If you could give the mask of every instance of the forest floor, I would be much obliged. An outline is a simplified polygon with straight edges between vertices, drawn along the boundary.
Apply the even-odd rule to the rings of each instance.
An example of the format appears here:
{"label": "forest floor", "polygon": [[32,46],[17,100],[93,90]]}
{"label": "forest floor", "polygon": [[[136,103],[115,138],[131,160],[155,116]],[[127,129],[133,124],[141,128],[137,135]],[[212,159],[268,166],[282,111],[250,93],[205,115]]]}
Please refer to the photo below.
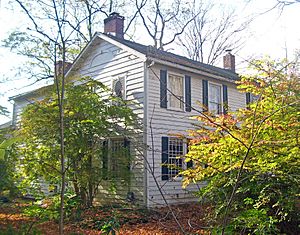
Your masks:
{"label": "forest floor", "polygon": [[[117,206],[107,206],[105,207],[96,207],[84,210],[70,211],[68,219],[65,224],[65,230],[64,234],[107,234],[113,230],[118,234],[139,234],[144,235],[149,234],[180,234],[180,228],[167,208],[161,208],[152,210],[128,208]],[[37,234],[54,235],[58,234],[58,225],[55,220],[45,219],[41,220],[40,218],[25,215],[24,211],[30,204],[22,202],[13,202],[0,204],[0,235],[21,234]],[[208,206],[201,205],[197,202],[172,207],[173,211],[184,230],[190,234],[210,234],[210,232],[206,227],[207,225],[205,221],[206,215],[209,210]]]}

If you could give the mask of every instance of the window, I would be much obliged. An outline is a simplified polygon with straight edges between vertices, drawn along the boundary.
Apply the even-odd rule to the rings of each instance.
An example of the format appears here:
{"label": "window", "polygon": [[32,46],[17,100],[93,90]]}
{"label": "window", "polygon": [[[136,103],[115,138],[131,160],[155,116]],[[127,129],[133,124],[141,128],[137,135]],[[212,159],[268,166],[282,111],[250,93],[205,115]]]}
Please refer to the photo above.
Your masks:
{"label": "window", "polygon": [[162,137],[162,180],[167,180],[175,178],[179,174],[181,169],[183,169],[187,167],[191,167],[191,164],[187,165],[188,164],[184,164],[182,157],[186,154],[187,150],[187,143],[182,139],[171,137]]}
{"label": "window", "polygon": [[174,138],[170,138],[169,141],[169,147],[168,145],[169,150],[168,163],[171,167],[169,169],[169,178],[173,178],[178,175],[180,169],[182,169],[182,159],[177,157],[179,156],[183,156],[184,152],[183,151],[183,141],[182,139]]}
{"label": "window", "polygon": [[102,166],[107,172],[106,171],[107,176],[104,177],[106,178],[111,178],[109,177],[118,178],[124,178],[124,176],[128,175],[128,174],[130,167],[130,143],[127,139],[121,138],[113,138],[115,139],[110,139],[103,142],[104,149],[104,153]]}
{"label": "window", "polygon": [[206,80],[202,80],[202,84],[203,92],[202,90],[204,111],[209,111],[216,114],[222,114],[220,113],[226,114],[228,110],[228,90],[227,85],[223,84],[221,84],[211,83]]}
{"label": "window", "polygon": [[184,88],[183,77],[178,75],[173,74],[169,74],[168,77],[168,87],[169,91],[168,98],[169,108],[171,108],[183,110],[184,106]]}
{"label": "window", "polygon": [[216,84],[209,83],[209,92],[208,107],[209,111],[214,113],[216,114],[220,114],[222,111],[222,105],[221,90],[221,86]]}
{"label": "window", "polygon": [[160,108],[167,108],[189,112],[192,110],[191,103],[191,76],[187,75],[178,75],[170,73],[166,70],[160,70]]}
{"label": "window", "polygon": [[110,149],[111,147],[111,153],[110,170],[115,174],[117,174],[120,170],[120,164],[124,164],[121,162],[126,159],[126,151],[124,147],[124,140],[122,139],[114,139],[116,140],[111,140],[111,144]]}
{"label": "window", "polygon": [[126,91],[125,87],[126,89],[125,80],[125,76],[121,77],[113,79],[112,84],[112,89],[113,93],[115,96],[124,100],[126,99]]}
{"label": "window", "polygon": [[255,95],[251,93],[246,93],[246,105],[249,105],[250,103],[257,102],[259,99],[259,95]]}

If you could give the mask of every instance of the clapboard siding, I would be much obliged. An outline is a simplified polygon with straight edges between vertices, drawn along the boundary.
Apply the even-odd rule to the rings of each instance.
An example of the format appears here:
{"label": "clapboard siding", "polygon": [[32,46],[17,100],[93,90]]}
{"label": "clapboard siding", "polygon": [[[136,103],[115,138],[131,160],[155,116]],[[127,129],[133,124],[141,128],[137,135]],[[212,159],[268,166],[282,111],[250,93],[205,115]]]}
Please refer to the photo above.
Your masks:
{"label": "clapboard siding", "polygon": [[20,123],[21,119],[21,114],[23,110],[30,102],[25,99],[17,99],[19,100],[15,100],[13,110],[13,125],[16,126]]}
{"label": "clapboard siding", "polygon": [[[193,125],[196,121],[190,119],[191,116],[200,115],[202,109],[199,103],[202,103],[202,76],[172,68],[164,67],[156,64],[149,69],[149,74],[147,96],[147,102],[148,106],[147,113],[147,136],[148,146],[152,146],[152,140],[153,138],[154,152],[154,160],[155,164],[154,168],[155,176],[163,191],[165,196],[169,203],[184,203],[192,200],[196,200],[193,193],[205,184],[201,183],[197,185],[190,185],[185,189],[183,189],[181,179],[177,179],[172,181],[161,181],[161,137],[179,133],[187,135],[188,134],[187,130],[194,129]],[[176,111],[160,107],[160,83],[159,79],[160,69],[163,69],[178,74],[191,76],[191,101],[192,107],[196,109],[190,112],[180,111]],[[245,101],[245,95],[237,92],[235,84],[218,81],[220,80],[204,78],[210,82],[227,85],[228,89],[228,101],[230,110],[235,110],[244,107]],[[148,206],[157,206],[165,204],[162,197],[152,176],[148,173],[147,186]],[[149,150],[146,157],[151,164],[153,162],[152,151]],[[149,124],[151,119],[152,129],[150,129]]]}
{"label": "clapboard siding", "polygon": [[[125,96],[131,108],[138,118],[135,129],[135,133],[131,138],[131,142],[130,147],[133,158],[131,165],[132,172],[130,186],[126,185],[122,180],[115,182],[111,180],[105,180],[101,182],[96,199],[96,203],[107,203],[124,202],[129,191],[134,192],[136,199],[135,203],[141,205],[147,205],[148,207],[166,205],[158,189],[155,181],[153,177],[147,170],[148,165],[145,163],[145,157],[152,167],[152,162],[154,161],[154,176],[169,203],[182,203],[197,200],[194,196],[194,192],[203,186],[204,182],[194,185],[190,185],[183,190],[181,178],[171,181],[161,181],[161,141],[162,137],[177,134],[182,134],[187,135],[189,129],[194,129],[193,125],[196,121],[189,118],[201,114],[202,108],[199,103],[202,103],[202,79],[215,83],[227,85],[229,110],[234,111],[245,106],[245,95],[238,92],[235,84],[211,78],[203,77],[200,75],[170,67],[162,66],[157,63],[147,68],[144,59],[138,57],[128,50],[123,49],[104,40],[99,37],[90,46],[87,51],[80,56],[70,72],[69,76],[75,75],[83,77],[87,76],[99,81],[111,89],[113,78],[124,77],[126,81]],[[161,69],[173,72],[178,74],[191,76],[191,104],[193,108],[191,112],[179,111],[172,110],[160,107],[160,83],[159,78]],[[14,114],[14,122],[18,121],[23,108],[29,102],[23,99],[15,99]],[[111,190],[114,183],[118,190]],[[150,121],[153,128],[150,129]],[[107,93],[104,98],[108,96]],[[152,157],[154,152],[154,159]],[[153,150],[150,149],[154,146]]]}
{"label": "clapboard siding", "polygon": [[19,126],[21,119],[21,115],[24,109],[27,105],[32,104],[37,100],[41,100],[45,97],[47,93],[44,89],[41,89],[34,93],[29,93],[26,95],[17,97],[14,99],[13,114],[13,119],[12,124],[15,126]]}
{"label": "clapboard siding", "polygon": [[[82,67],[77,68],[77,73],[83,76],[89,76],[92,78],[101,82],[108,87],[111,88],[113,78],[124,77],[126,81],[125,83],[126,99],[129,103],[129,106],[138,117],[138,123],[141,123],[144,117],[144,83],[144,62],[135,56],[113,45],[103,41],[102,43],[97,46],[85,61]],[[144,204],[144,184],[144,170],[143,157],[140,153],[143,146],[143,135],[142,131],[143,126],[140,124],[135,129],[136,134],[131,137],[131,153],[134,157],[131,164],[132,173],[131,178],[131,183],[129,186],[123,183],[122,180],[118,181],[107,180],[102,182],[99,187],[95,202],[101,204],[123,202],[126,200],[126,196],[129,191],[134,193],[136,199],[135,204]],[[116,191],[112,190],[112,185],[116,185]]]}

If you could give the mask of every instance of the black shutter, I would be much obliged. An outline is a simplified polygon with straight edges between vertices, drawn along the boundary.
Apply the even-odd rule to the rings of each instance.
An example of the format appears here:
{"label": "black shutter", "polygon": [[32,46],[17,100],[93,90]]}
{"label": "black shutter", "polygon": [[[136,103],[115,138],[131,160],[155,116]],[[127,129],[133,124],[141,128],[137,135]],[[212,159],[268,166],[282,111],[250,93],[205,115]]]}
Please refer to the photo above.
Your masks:
{"label": "black shutter", "polygon": [[228,92],[227,85],[223,85],[223,114],[227,114],[228,108]]}
{"label": "black shutter", "polygon": [[206,80],[202,80],[203,94],[203,102],[202,102],[204,106],[204,110],[202,111],[208,111],[208,81]]}
{"label": "black shutter", "polygon": [[165,70],[160,70],[160,107],[163,108],[167,108],[167,71]]}
{"label": "black shutter", "polygon": [[249,105],[251,101],[251,94],[250,93],[246,93],[246,105]]}
{"label": "black shutter", "polygon": [[130,142],[126,137],[124,140],[124,148],[126,160],[128,170],[130,170],[130,162],[131,164],[130,157]]}
{"label": "black shutter", "polygon": [[130,142],[126,137],[124,140],[124,147],[129,150],[130,148]]}
{"label": "black shutter", "polygon": [[167,180],[169,179],[168,170],[168,166],[165,164],[168,164],[168,137],[162,137],[162,180]]}
{"label": "black shutter", "polygon": [[[187,167],[188,169],[193,167],[193,162],[191,159],[188,163],[187,161]],[[189,145],[190,141],[188,139],[187,144],[187,154],[189,151]]]}
{"label": "black shutter", "polygon": [[185,75],[185,109],[187,112],[191,112],[191,77],[187,75]]}

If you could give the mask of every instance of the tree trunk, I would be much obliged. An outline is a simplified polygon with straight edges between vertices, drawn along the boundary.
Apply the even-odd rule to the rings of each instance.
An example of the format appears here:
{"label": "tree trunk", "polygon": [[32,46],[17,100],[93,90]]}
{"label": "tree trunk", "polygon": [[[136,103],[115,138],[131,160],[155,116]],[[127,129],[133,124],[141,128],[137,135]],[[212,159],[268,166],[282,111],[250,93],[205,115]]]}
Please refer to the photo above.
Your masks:
{"label": "tree trunk", "polygon": [[93,156],[89,155],[88,163],[88,167],[89,171],[88,172],[89,176],[88,187],[88,207],[91,207],[93,202],[93,179],[94,175],[93,177],[92,162],[92,157]]}

